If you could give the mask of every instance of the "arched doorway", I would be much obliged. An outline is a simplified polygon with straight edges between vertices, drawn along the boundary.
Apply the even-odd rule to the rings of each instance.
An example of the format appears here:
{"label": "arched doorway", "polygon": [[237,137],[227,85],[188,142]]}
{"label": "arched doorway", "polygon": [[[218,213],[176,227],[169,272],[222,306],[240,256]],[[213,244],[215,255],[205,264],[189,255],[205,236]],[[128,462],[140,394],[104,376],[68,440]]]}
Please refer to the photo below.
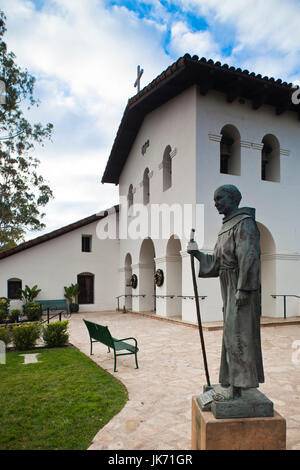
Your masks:
{"label": "arched doorway", "polygon": [[156,311],[156,301],[155,297],[156,293],[154,278],[155,268],[155,250],[153,241],[149,238],[143,240],[140,250],[139,263],[139,277],[138,281],[139,285],[139,295],[145,295],[145,297],[140,298],[140,310],[147,311]]}
{"label": "arched doorway", "polygon": [[129,252],[127,254],[125,258],[125,295],[129,297],[125,297],[125,307],[128,311],[132,309],[132,287],[130,283],[132,275],[132,258]]}
{"label": "arched doorway", "polygon": [[77,280],[79,291],[78,300],[78,304],[93,304],[94,302],[94,274],[86,272],[87,273],[81,273],[77,275]]}
{"label": "arched doorway", "polygon": [[276,293],[276,260],[275,256],[276,252],[276,246],[272,235],[270,231],[261,223],[257,223],[260,233],[261,264],[261,289],[262,297],[261,295],[262,305],[262,316],[274,316],[274,302],[272,299],[271,295]]}
{"label": "arched doorway", "polygon": [[169,239],[166,250],[166,295],[174,295],[173,299],[168,297],[166,299],[166,315],[169,316],[179,317],[182,318],[182,298],[177,296],[182,296],[182,261],[180,253],[181,249],[182,249],[180,240],[173,235]]}
{"label": "arched doorway", "polygon": [[8,299],[13,300],[18,300],[22,298],[22,280],[18,278],[9,278],[7,282],[7,295]]}

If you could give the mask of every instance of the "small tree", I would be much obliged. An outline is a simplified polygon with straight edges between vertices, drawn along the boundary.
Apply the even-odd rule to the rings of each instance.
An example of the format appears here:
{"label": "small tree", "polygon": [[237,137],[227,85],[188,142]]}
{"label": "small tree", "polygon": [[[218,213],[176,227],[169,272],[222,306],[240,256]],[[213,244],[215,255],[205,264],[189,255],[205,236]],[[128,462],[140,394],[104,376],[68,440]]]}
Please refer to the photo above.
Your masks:
{"label": "small tree", "polygon": [[25,285],[25,289],[21,291],[22,293],[22,299],[26,302],[24,303],[32,302],[38,295],[41,291],[42,290],[37,288],[39,287],[36,285],[35,285],[31,288],[27,285]]}
{"label": "small tree", "polygon": [[37,170],[40,162],[31,155],[35,143],[42,144],[43,140],[51,137],[53,125],[48,123],[44,128],[41,123],[32,124],[25,118],[20,104],[26,102],[28,109],[39,103],[33,97],[35,78],[26,70],[22,70],[15,64],[15,55],[7,50],[7,46],[3,39],[6,30],[5,23],[6,17],[0,9],[0,78],[1,90],[5,89],[5,96],[1,95],[0,110],[0,250],[12,247],[22,241],[26,229],[39,230],[46,226],[41,222],[44,215],[41,211],[41,207],[45,206],[53,195],[51,190]]}
{"label": "small tree", "polygon": [[39,320],[42,314],[42,311],[41,306],[38,302],[34,302],[34,300],[38,295],[41,291],[41,289],[38,289],[37,285],[35,285],[31,288],[27,285],[25,285],[25,289],[21,291],[22,293],[22,299],[25,303],[24,308],[24,313],[29,321],[34,321]]}

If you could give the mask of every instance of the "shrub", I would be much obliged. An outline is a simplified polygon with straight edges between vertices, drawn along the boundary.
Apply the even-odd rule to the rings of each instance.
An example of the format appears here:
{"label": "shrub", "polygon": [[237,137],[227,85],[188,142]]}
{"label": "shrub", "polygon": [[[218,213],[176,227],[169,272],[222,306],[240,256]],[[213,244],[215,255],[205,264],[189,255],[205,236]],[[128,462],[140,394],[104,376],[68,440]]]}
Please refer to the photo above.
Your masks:
{"label": "shrub", "polygon": [[9,303],[9,299],[8,299],[4,297],[0,297],[0,324],[4,322],[7,316],[8,312]]}
{"label": "shrub", "polygon": [[40,304],[37,302],[29,302],[24,305],[24,313],[29,321],[38,321],[41,317],[42,313]]}
{"label": "shrub", "polygon": [[27,350],[32,349],[35,345],[37,340],[40,336],[40,324],[30,323],[13,327],[12,332],[14,346],[15,346],[17,350]]}
{"label": "shrub", "polygon": [[12,334],[10,329],[9,328],[1,327],[0,330],[0,341],[3,341],[5,344],[6,345],[10,343],[12,339]]}
{"label": "shrub", "polygon": [[47,324],[43,330],[43,338],[47,347],[57,347],[62,346],[66,344],[69,338],[69,334],[67,331],[69,322],[66,320],[64,321],[59,321]]}
{"label": "shrub", "polygon": [[14,309],[10,310],[8,317],[9,318],[9,322],[14,323],[15,323],[19,321],[19,317],[21,314],[21,310],[19,309]]}
{"label": "shrub", "polygon": [[0,297],[0,308],[2,307],[6,309],[7,310],[10,304],[10,300],[8,298],[4,297]]}
{"label": "shrub", "polygon": [[6,310],[5,310],[1,308],[0,309],[0,324],[3,324],[4,323],[7,316],[7,314]]}

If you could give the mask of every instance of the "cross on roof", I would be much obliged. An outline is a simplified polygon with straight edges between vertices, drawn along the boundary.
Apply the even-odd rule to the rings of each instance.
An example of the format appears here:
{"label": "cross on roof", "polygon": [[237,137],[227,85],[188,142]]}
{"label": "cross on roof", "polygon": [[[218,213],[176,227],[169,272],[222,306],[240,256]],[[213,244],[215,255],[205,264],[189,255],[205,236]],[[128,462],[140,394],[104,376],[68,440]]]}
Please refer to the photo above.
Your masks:
{"label": "cross on roof", "polygon": [[140,89],[140,80],[142,75],[144,71],[144,70],[140,68],[140,65],[138,65],[137,68],[137,78],[134,84],[134,87],[137,87],[137,93],[139,93]]}

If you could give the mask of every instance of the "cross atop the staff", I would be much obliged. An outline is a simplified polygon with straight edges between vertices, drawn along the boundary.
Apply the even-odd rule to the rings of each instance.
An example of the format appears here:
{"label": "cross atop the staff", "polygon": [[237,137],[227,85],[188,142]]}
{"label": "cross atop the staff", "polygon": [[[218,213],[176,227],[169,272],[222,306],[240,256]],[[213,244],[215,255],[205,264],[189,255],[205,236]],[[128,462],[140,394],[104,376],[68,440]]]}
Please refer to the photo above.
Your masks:
{"label": "cross atop the staff", "polygon": [[134,87],[137,87],[137,93],[139,93],[140,89],[140,80],[142,75],[144,71],[144,70],[140,68],[140,65],[138,65],[137,68],[137,78],[134,84]]}

